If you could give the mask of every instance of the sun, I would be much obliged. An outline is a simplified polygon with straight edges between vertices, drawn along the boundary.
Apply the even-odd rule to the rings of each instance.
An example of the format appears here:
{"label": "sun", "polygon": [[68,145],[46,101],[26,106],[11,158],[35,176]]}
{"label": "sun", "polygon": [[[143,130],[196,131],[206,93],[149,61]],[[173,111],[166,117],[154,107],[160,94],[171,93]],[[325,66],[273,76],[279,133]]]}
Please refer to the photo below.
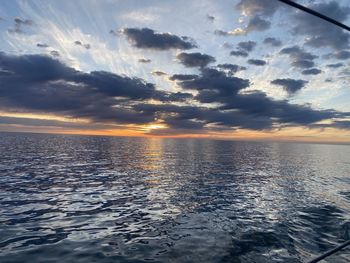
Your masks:
{"label": "sun", "polygon": [[153,123],[145,125],[144,125],[142,130],[147,133],[148,132],[159,129],[163,129],[167,128],[167,125],[164,124],[160,122],[155,122],[157,123]]}

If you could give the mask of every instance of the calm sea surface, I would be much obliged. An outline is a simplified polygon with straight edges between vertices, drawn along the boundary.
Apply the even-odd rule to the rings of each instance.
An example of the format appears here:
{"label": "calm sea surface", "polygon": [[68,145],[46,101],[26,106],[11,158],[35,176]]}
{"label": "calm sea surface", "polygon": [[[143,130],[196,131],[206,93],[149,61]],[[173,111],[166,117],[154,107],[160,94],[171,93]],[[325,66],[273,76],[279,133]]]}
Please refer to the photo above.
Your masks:
{"label": "calm sea surface", "polygon": [[[243,142],[179,139],[153,139],[0,133],[0,262],[104,262],[304,262],[350,238],[350,145],[332,145],[259,142]],[[329,258],[327,262],[349,262],[350,249],[346,249]]]}

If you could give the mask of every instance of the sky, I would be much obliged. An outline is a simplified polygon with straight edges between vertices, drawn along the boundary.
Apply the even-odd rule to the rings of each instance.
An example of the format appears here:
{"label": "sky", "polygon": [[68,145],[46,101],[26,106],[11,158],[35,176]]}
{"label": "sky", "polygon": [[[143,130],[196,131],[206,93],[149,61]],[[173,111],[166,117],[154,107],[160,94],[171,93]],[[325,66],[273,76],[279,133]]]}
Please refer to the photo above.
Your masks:
{"label": "sky", "polygon": [[[0,131],[60,133],[129,136],[186,137],[238,139],[260,139],[337,142],[350,142],[350,33],[329,23],[274,0],[221,0],[217,1],[201,0],[148,0],[144,1],[134,0],[43,0],[27,1],[1,0],[0,9]],[[350,3],[346,0],[336,1],[298,0],[298,2],[346,24],[350,24]]]}

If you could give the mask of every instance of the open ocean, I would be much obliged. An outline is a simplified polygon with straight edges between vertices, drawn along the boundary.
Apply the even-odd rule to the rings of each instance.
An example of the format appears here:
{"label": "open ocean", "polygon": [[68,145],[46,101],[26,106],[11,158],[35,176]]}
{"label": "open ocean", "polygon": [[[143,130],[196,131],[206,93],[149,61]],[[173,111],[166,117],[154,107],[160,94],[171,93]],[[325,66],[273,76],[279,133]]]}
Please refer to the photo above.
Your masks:
{"label": "open ocean", "polygon": [[[88,136],[0,133],[0,263],[27,262],[73,262],[248,262],[305,262],[350,238],[350,146],[346,145],[264,142],[246,142],[191,139],[124,138]],[[328,258],[328,262],[349,262],[350,252],[350,247]]]}

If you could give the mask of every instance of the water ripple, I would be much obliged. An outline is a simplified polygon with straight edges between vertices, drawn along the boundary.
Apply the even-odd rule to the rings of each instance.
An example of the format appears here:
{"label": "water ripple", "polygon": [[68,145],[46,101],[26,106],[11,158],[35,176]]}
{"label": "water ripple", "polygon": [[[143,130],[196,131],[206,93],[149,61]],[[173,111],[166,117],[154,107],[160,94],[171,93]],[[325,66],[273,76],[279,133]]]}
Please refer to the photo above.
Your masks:
{"label": "water ripple", "polygon": [[[0,262],[7,262],[139,262],[288,262],[295,263],[302,262],[350,238],[350,161],[350,146],[334,145],[233,142],[201,140],[150,139],[50,135],[20,135],[3,133],[0,138]],[[349,249],[330,258],[328,262],[346,262],[350,255]]]}

